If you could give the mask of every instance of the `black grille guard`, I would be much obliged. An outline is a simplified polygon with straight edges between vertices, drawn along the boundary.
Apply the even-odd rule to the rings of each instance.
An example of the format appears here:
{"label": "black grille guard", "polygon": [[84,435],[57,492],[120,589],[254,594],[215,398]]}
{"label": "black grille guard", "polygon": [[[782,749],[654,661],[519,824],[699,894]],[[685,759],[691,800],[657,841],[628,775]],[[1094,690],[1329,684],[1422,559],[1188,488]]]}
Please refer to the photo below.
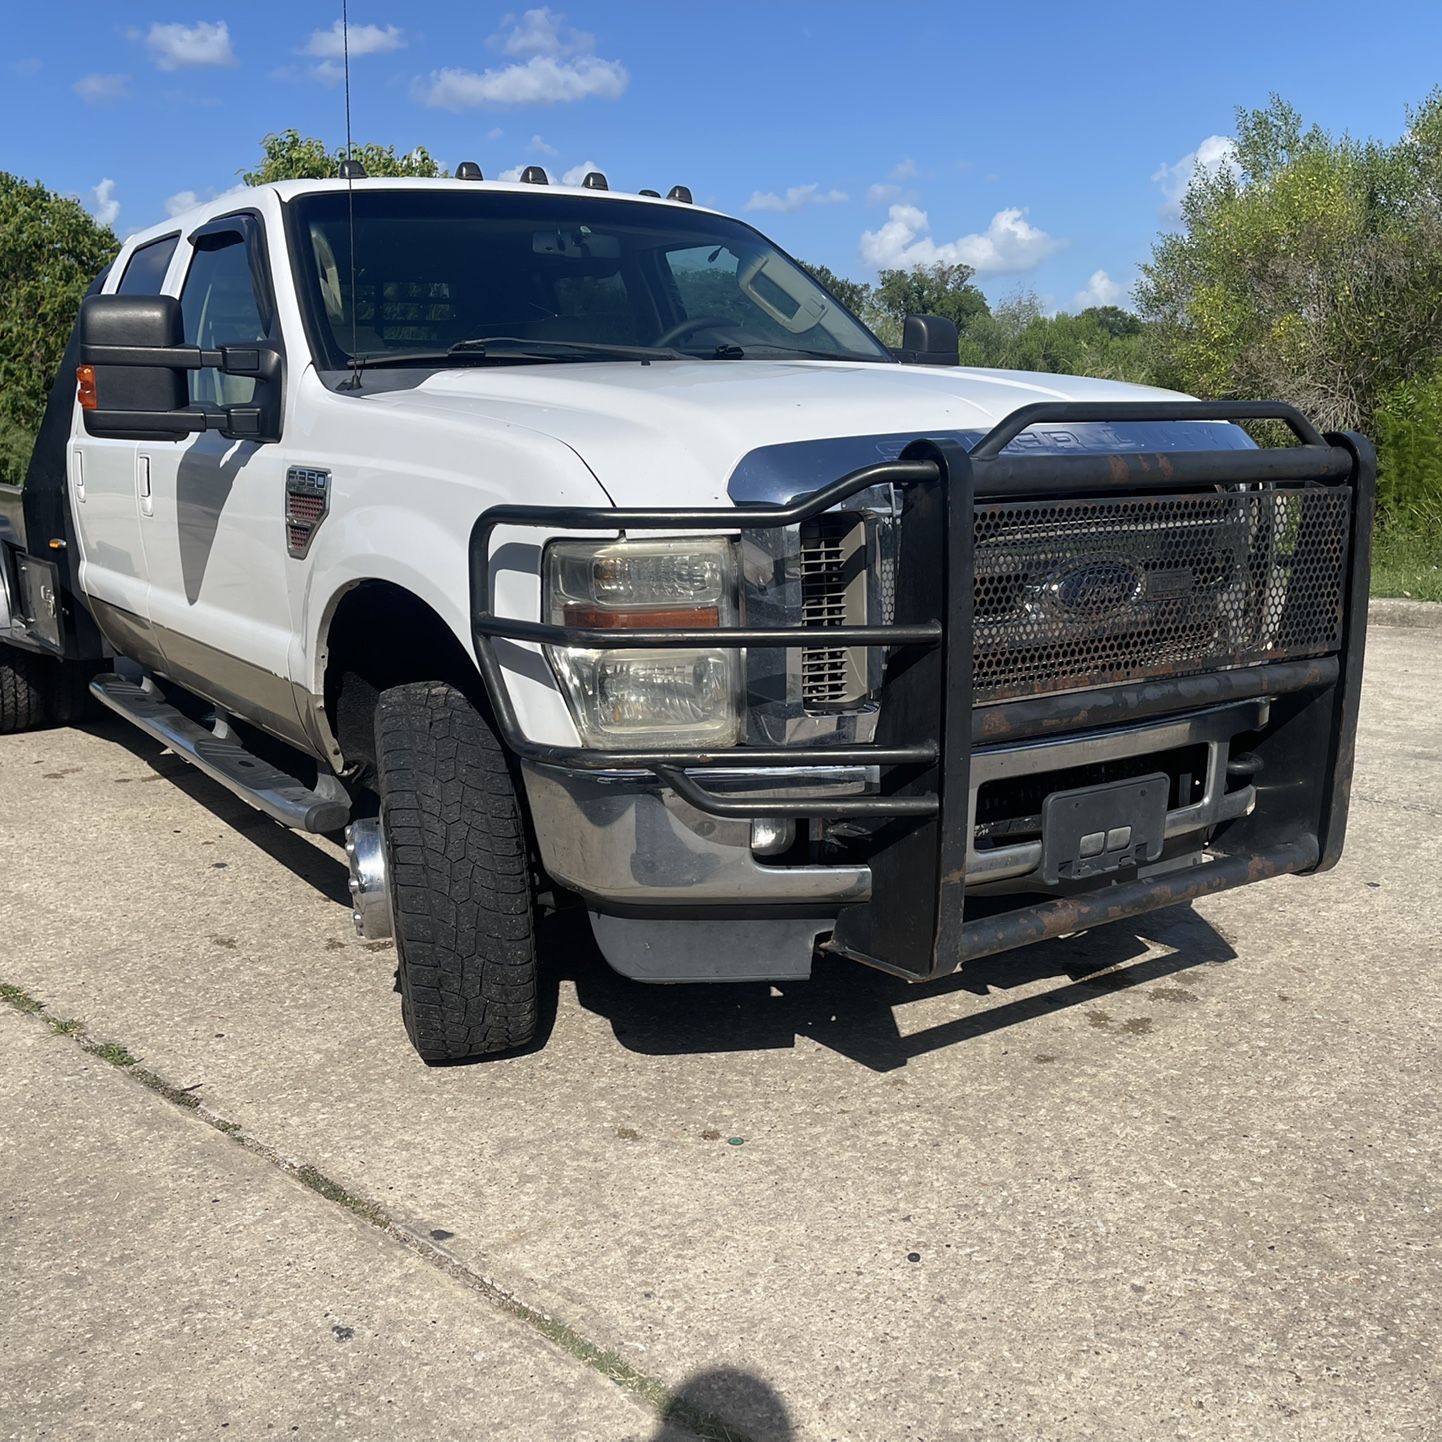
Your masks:
{"label": "black grille guard", "polygon": [[[477,520],[470,544],[472,622],[477,660],[505,743],[522,759],[579,770],[647,770],[698,810],[721,817],[872,818],[885,841],[873,859],[873,896],[940,897],[913,919],[900,904],[846,908],[833,947],[909,977],[941,974],[961,959],[1283,871],[1322,870],[1336,862],[1345,828],[1365,632],[1376,458],[1369,441],[1353,433],[1322,434],[1296,409],[1281,402],[1163,402],[1042,402],[1018,409],[969,450],[954,441],[917,438],[895,460],[866,466],[785,505],[645,509],[512,505],[493,506]],[[1335,645],[1329,654],[975,705],[972,680],[974,504],[983,500],[1168,493],[1236,487],[1350,490],[1350,526]],[[1133,722],[1155,715],[1259,696],[1294,698],[1291,749],[1267,787],[1278,803],[1233,826],[1247,852],[1163,881],[1106,887],[1091,896],[1052,901],[986,927],[960,928],[967,845],[970,758],[974,747]],[[739,531],[796,526],[877,485],[892,485],[901,499],[895,619],[890,625],[815,628],[589,629],[495,616],[492,611],[491,540],[497,527],[574,531]],[[875,740],[862,744],[606,750],[533,741],[521,730],[494,647],[497,640],[583,648],[797,648],[814,645],[888,648]],[[1033,424],[1164,421],[1279,421],[1291,430],[1297,444],[1248,450],[1059,454],[1008,454],[1007,445]],[[790,769],[817,766],[879,766],[879,794],[757,800],[714,794],[692,773],[723,768],[776,768],[779,786]]]}

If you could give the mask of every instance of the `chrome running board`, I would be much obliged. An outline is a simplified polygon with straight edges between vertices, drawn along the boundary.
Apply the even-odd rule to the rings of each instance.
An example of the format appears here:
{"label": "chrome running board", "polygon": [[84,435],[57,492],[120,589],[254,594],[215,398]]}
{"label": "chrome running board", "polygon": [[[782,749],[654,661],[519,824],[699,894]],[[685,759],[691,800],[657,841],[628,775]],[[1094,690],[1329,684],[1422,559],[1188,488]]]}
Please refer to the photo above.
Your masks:
{"label": "chrome running board", "polygon": [[340,831],[350,819],[350,805],[304,786],[299,780],[247,751],[222,719],[213,731],[195,722],[170,705],[149,677],[137,684],[113,673],[99,675],[89,687],[98,700],[260,811],[288,828],[315,833]]}

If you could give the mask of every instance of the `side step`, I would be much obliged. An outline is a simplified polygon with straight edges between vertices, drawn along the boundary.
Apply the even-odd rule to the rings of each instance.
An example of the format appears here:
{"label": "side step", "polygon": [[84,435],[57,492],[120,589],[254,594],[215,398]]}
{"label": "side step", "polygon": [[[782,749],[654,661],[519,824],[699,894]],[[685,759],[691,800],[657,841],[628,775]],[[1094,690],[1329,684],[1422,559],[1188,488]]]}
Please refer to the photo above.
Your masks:
{"label": "side step", "polygon": [[104,704],[262,812],[288,828],[316,833],[342,830],[350,819],[349,804],[323,795],[247,751],[222,723],[215,732],[207,729],[178,712],[148,680],[138,685],[113,673],[100,675],[91,682],[90,691]]}

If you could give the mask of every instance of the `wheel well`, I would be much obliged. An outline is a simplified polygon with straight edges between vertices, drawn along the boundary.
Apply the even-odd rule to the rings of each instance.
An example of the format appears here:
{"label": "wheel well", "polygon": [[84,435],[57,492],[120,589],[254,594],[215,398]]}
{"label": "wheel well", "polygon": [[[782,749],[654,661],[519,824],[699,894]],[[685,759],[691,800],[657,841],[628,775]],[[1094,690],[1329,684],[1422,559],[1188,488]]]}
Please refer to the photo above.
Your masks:
{"label": "wheel well", "polygon": [[358,768],[360,779],[368,778],[373,767],[373,730],[375,705],[380,693],[391,686],[420,681],[445,681],[457,687],[489,720],[493,714],[475,661],[438,613],[409,591],[392,583],[371,579],[355,586],[341,598],[327,630],[324,698],[327,717],[349,768]]}

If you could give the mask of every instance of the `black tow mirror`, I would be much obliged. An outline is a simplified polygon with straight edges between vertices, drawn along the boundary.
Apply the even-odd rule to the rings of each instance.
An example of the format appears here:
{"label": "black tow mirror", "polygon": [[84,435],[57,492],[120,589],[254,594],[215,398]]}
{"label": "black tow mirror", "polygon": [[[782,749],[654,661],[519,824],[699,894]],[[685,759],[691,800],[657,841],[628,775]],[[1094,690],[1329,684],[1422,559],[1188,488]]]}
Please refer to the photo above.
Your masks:
{"label": "black tow mirror", "polygon": [[[279,440],[281,354],[267,341],[209,349],[184,345],[180,301],[170,296],[87,296],[80,309],[81,364],[78,376],[83,419],[88,435],[120,439],[179,439],[188,433],[215,429],[228,438],[262,442]],[[189,403],[187,372],[210,368],[257,381],[255,400],[251,404],[216,407]]]}
{"label": "black tow mirror", "polygon": [[[185,372],[169,364],[169,353],[183,344],[183,324],[178,300],[165,296],[91,296],[82,301],[80,316],[81,349],[80,396],[85,427],[88,434],[121,439],[160,438],[179,439],[191,428],[170,418],[190,404]],[[115,363],[111,355],[142,348],[153,356],[151,365],[138,365],[128,357]],[[162,428],[156,423],[162,416],[167,422]]]}
{"label": "black tow mirror", "polygon": [[903,364],[955,366],[959,364],[959,333],[956,324],[950,319],[934,315],[911,315],[904,318],[901,348],[893,348],[893,353]]}

